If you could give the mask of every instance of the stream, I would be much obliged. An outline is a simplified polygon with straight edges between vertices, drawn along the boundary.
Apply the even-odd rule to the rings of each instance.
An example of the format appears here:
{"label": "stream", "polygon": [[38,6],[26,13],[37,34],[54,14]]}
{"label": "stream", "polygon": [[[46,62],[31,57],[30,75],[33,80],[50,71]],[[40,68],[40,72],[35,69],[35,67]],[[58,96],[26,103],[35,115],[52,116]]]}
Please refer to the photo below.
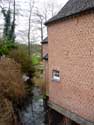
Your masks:
{"label": "stream", "polygon": [[29,105],[24,108],[26,109],[23,109],[20,113],[20,117],[22,125],[48,125],[44,123],[45,119],[45,114],[46,114],[44,110],[43,99],[42,93],[40,89],[41,88],[35,87],[33,87],[32,92],[33,96],[32,98],[31,96],[32,100]]}

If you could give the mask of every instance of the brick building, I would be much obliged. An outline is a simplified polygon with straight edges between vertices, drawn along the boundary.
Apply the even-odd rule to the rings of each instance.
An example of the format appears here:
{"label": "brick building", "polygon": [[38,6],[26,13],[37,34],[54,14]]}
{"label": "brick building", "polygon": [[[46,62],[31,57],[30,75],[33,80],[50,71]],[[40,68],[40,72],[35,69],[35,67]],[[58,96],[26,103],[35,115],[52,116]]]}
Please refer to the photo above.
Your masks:
{"label": "brick building", "polygon": [[[62,8],[58,14],[49,20],[45,23],[47,25],[48,29],[48,41],[49,41],[47,50],[49,55],[49,59],[47,63],[48,67],[48,71],[47,72],[48,76],[47,80],[49,85],[49,101],[48,103],[49,107],[53,109],[61,114],[67,118],[74,121],[78,124],[83,125],[94,125],[94,58],[94,6],[94,0],[69,0],[66,5]],[[73,124],[71,123],[65,122],[66,125]]]}
{"label": "brick building", "polygon": [[44,88],[45,91],[47,96],[48,96],[48,37],[46,37],[42,42],[42,54],[44,66],[45,67],[44,72],[45,85]]}

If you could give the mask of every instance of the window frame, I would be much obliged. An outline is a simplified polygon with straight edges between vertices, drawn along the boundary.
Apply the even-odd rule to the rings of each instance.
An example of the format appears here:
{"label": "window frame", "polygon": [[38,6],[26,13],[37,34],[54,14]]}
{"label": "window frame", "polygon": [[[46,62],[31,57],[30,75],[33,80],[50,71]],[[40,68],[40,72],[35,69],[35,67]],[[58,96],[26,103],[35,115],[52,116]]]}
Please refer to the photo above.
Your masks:
{"label": "window frame", "polygon": [[60,71],[58,70],[52,70],[52,81],[60,82]]}

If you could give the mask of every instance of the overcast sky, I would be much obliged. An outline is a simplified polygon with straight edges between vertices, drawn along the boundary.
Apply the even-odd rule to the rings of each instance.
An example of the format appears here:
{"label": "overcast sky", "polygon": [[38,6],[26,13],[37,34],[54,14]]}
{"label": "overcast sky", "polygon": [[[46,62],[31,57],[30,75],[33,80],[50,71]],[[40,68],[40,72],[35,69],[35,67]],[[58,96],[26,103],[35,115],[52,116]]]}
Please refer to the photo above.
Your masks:
{"label": "overcast sky", "polygon": [[[16,7],[17,11],[16,20],[16,40],[19,42],[23,43],[27,43],[27,35],[28,27],[29,11],[30,0],[16,0]],[[44,10],[44,8],[47,8],[48,10],[47,5],[53,3],[54,3],[55,7],[54,5],[54,10],[56,13],[65,5],[68,0],[34,0],[35,2],[35,8],[37,7],[41,14]],[[32,25],[31,23],[31,41],[38,42],[38,44],[41,40],[40,39],[40,31],[38,29],[38,25],[37,25],[33,23]],[[5,23],[2,21],[0,21],[0,29],[2,32],[3,25],[1,25]],[[45,33],[44,38],[47,35],[44,29],[44,35]],[[0,18],[3,19],[3,17],[4,16],[0,15]],[[50,13],[49,15],[48,13],[49,17],[50,19],[51,17]],[[33,18],[33,15],[31,20],[33,20],[34,16]],[[7,6],[7,4],[4,5]]]}
{"label": "overcast sky", "polygon": [[[29,11],[28,13],[29,9],[29,0],[16,0],[18,1],[17,4],[18,4],[20,9],[21,9],[19,16],[18,14],[16,21],[17,19],[17,28],[16,30],[17,38],[16,37],[17,41],[20,41],[24,43],[27,43],[27,35],[28,25],[28,21]],[[44,7],[44,4],[45,6],[47,2],[50,3],[51,1],[57,3],[56,5],[58,6],[56,7],[57,9],[56,11],[58,12],[65,4],[68,0],[35,0],[35,6],[37,6],[39,8],[40,12],[41,12]],[[35,26],[34,28],[32,28],[31,34],[32,40],[35,40],[36,42],[40,42],[40,33],[36,28]],[[31,24],[31,27],[34,27],[32,25]]]}

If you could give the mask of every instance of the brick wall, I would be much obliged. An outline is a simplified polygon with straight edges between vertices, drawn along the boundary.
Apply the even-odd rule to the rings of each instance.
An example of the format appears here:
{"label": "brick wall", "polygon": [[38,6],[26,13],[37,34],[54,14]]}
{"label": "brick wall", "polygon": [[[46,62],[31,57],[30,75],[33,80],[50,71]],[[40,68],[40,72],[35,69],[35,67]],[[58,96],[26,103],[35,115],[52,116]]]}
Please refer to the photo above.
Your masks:
{"label": "brick wall", "polygon": [[[48,81],[48,61],[43,60],[45,61],[43,61],[45,67],[44,72],[44,76],[45,82],[44,89],[47,95],[48,95],[48,86],[49,88]],[[44,44],[42,44],[42,49],[43,53],[42,51],[43,54],[41,55],[46,56],[44,55],[48,53],[48,43]]]}
{"label": "brick wall", "polygon": [[[49,48],[49,96],[50,100],[59,105],[75,113],[88,120],[93,121],[94,121],[94,14],[89,14],[83,15],[68,20],[56,23],[48,26],[48,30]],[[61,71],[60,72],[60,78],[61,78],[60,82],[56,82],[52,81],[52,71],[53,69]]]}
{"label": "brick wall", "polygon": [[43,56],[48,53],[48,44],[42,44],[42,50]]}
{"label": "brick wall", "polygon": [[48,76],[48,61],[46,61],[45,64],[45,81],[46,93],[47,97],[49,93],[49,89]]}

